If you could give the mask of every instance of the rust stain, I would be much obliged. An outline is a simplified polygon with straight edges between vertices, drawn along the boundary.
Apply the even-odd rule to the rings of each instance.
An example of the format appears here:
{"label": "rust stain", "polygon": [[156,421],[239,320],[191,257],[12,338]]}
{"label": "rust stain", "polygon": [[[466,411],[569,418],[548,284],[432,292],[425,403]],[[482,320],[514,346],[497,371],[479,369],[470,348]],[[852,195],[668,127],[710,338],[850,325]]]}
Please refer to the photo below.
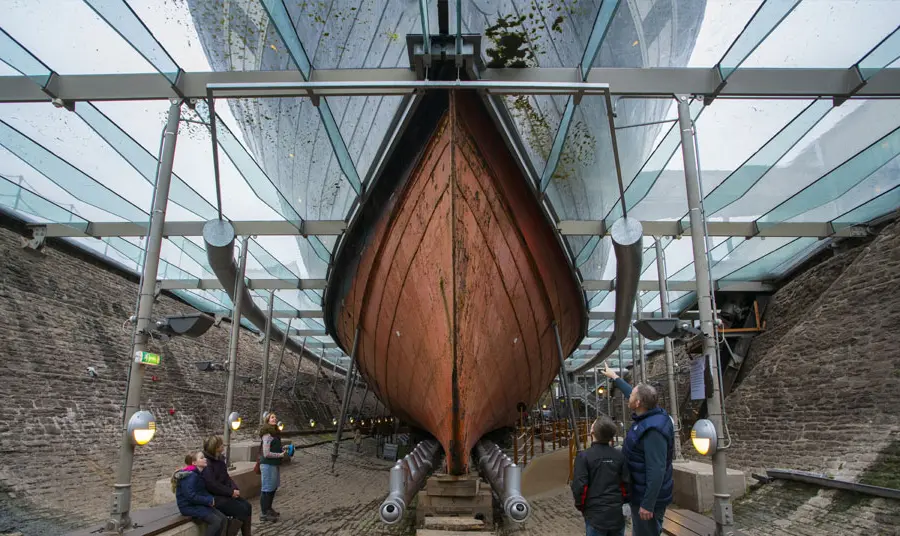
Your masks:
{"label": "rust stain", "polygon": [[487,432],[516,423],[518,401],[533,404],[558,372],[559,364],[551,322],[558,321],[564,350],[571,352],[584,329],[583,298],[553,230],[476,95],[458,91],[450,95],[450,105],[404,185],[392,198],[361,255],[355,276],[336,314],[338,337],[343,347],[350,347],[357,322],[362,326],[358,357],[360,371],[391,412],[433,434],[444,446],[450,473],[465,473],[471,448]]}

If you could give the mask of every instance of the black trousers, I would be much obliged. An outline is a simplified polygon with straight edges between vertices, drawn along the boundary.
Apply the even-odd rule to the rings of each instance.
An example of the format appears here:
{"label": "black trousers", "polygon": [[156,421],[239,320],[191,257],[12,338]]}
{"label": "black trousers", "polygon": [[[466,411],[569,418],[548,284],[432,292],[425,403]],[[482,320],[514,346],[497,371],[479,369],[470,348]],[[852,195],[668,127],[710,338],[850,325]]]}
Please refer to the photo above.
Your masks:
{"label": "black trousers", "polygon": [[215,497],[216,509],[225,515],[242,521],[242,534],[250,534],[250,530],[252,510],[252,506],[245,498],[227,498],[219,496]]}

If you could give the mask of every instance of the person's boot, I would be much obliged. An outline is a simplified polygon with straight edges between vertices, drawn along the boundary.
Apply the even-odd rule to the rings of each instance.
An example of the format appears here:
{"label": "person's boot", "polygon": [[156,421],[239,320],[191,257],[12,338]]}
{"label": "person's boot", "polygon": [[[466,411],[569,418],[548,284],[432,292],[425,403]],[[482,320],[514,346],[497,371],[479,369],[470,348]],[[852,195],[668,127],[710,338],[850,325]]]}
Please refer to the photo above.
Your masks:
{"label": "person's boot", "polygon": [[276,519],[270,515],[270,508],[272,503],[271,492],[261,492],[260,497],[260,522],[274,521]]}
{"label": "person's boot", "polygon": [[269,512],[270,516],[274,516],[276,519],[280,517],[280,513],[276,511],[272,508],[272,504],[274,500],[277,490],[270,493],[269,508]]}

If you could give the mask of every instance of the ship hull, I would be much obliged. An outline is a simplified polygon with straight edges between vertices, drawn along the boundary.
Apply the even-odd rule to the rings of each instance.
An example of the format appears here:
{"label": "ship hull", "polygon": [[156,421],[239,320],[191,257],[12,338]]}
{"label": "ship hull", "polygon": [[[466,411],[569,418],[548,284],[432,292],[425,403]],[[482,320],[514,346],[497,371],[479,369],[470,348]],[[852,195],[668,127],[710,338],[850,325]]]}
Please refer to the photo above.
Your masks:
{"label": "ship hull", "polygon": [[433,434],[445,448],[449,473],[466,473],[470,450],[485,433],[515,423],[521,403],[530,408],[559,372],[559,358],[553,323],[557,323],[564,353],[573,351],[585,329],[584,298],[562,247],[478,97],[470,92],[450,92],[439,105],[431,101],[426,105],[445,109],[424,111],[435,122],[429,136],[405,142],[421,147],[412,159],[409,151],[393,156],[410,162],[397,177],[374,186],[393,190],[369,197],[363,219],[370,225],[349,231],[358,235],[343,254],[351,268],[333,273],[329,284],[338,289],[326,297],[326,312],[337,339],[345,351],[353,348],[357,326],[360,332],[355,363],[375,394],[395,415]]}

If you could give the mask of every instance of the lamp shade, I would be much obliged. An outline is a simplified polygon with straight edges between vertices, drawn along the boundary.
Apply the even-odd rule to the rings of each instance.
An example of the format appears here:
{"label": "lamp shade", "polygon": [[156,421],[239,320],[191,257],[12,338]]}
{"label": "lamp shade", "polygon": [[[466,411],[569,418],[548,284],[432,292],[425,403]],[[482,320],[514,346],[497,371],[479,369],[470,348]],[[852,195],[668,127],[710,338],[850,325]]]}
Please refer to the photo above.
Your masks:
{"label": "lamp shade", "polygon": [[229,416],[228,420],[230,426],[233,431],[237,431],[240,427],[242,423],[242,419],[238,412],[232,412]]}
{"label": "lamp shade", "polygon": [[284,429],[284,423],[280,421],[277,424],[277,426],[279,430],[280,431]]}
{"label": "lamp shade", "polygon": [[704,455],[713,455],[717,447],[717,435],[715,427],[711,421],[707,419],[700,419],[694,425],[691,431],[691,436],[692,444],[699,454]]}
{"label": "lamp shade", "polygon": [[129,437],[134,445],[144,445],[150,442],[155,435],[156,427],[155,418],[149,411],[141,410],[133,414],[128,423],[127,429]]}

